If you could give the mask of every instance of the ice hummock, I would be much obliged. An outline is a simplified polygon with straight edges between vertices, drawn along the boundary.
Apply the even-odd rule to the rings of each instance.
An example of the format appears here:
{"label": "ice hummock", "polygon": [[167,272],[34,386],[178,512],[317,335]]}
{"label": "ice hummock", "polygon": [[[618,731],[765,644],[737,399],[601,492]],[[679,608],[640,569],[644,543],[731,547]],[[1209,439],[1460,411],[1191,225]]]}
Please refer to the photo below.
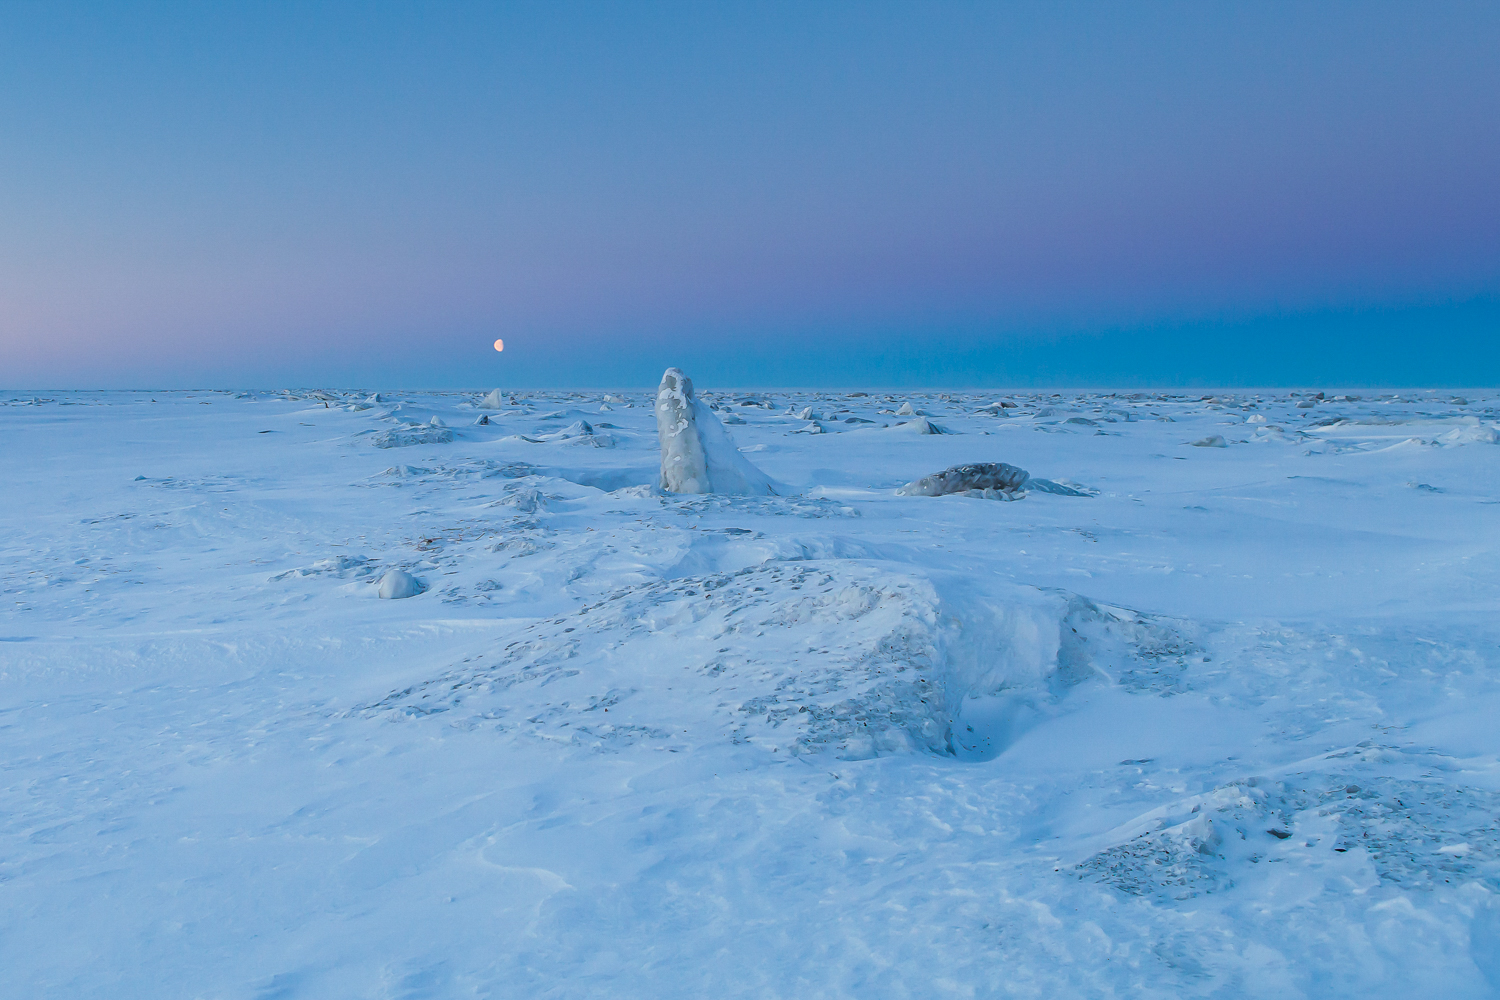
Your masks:
{"label": "ice hummock", "polygon": [[696,397],[691,380],[680,369],[673,367],[665,371],[657,393],[656,414],[661,454],[661,487],[668,492],[686,494],[714,493],[748,495],[778,495],[773,481],[744,457],[713,411]]}
{"label": "ice hummock", "polygon": [[1059,495],[1078,496],[1090,496],[1087,491],[1049,480],[1032,478],[1026,470],[1006,463],[972,463],[952,467],[908,483],[897,490],[897,495],[933,497],[959,493],[978,494],[989,498],[1014,499],[1031,490]]}

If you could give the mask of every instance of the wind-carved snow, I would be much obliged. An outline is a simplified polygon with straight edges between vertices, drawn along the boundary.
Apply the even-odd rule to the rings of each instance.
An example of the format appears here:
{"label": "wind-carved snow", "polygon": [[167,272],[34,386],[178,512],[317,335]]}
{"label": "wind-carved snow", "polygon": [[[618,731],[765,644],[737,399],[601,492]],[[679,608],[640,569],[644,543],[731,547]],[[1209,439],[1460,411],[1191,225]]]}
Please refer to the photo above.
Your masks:
{"label": "wind-carved snow", "polygon": [[[669,740],[704,721],[660,711],[674,701],[718,707],[693,740],[720,738],[801,754],[827,750],[843,760],[917,751],[972,760],[990,760],[1058,706],[1070,689],[1088,680],[1106,681],[1119,669],[1146,670],[1163,655],[1150,641],[1166,630],[1119,618],[1075,595],[1014,587],[942,598],[931,582],[851,562],[814,560],[752,566],[733,573],[671,579],[614,594],[570,616],[531,626],[523,639],[423,683],[397,691],[360,710],[408,716],[442,715],[455,725],[471,726],[485,720],[502,729],[518,728],[534,736],[605,750],[647,738]],[[589,636],[609,636],[607,648],[590,648]]]}
{"label": "wind-carved snow", "polygon": [[[944,752],[947,740],[933,593],[919,583],[848,565],[798,562],[751,568],[730,574],[664,581],[616,594],[571,616],[536,625],[507,647],[419,685],[396,692],[365,710],[422,716],[443,713],[448,721],[467,726],[490,720],[498,726],[597,749],[611,749],[647,738],[669,742],[706,723],[693,708],[678,715],[660,710],[675,703],[717,706],[705,721],[715,732],[691,732],[693,740],[718,737],[732,743],[750,742],[796,754],[826,749],[853,759],[912,749]],[[606,649],[590,649],[589,635],[609,635]]]}
{"label": "wind-carved snow", "polygon": [[[1283,778],[1252,777],[1154,809],[1105,836],[1118,842],[1074,866],[1080,877],[1097,879],[1128,894],[1180,901],[1234,887],[1237,878],[1257,876],[1257,866],[1322,864],[1366,882],[1365,872],[1390,885],[1427,892],[1463,881],[1476,881],[1500,893],[1500,791],[1429,780],[1403,780],[1367,773],[1358,763],[1401,755],[1395,747],[1382,747],[1372,740],[1317,762],[1323,766]],[[1331,773],[1330,768],[1342,765],[1348,769]]]}
{"label": "wind-carved snow", "polygon": [[319,560],[309,566],[282,572],[269,577],[271,582],[278,582],[291,577],[304,577],[322,574],[328,574],[342,579],[367,577],[377,570],[375,562],[367,557],[342,555],[335,557]]}

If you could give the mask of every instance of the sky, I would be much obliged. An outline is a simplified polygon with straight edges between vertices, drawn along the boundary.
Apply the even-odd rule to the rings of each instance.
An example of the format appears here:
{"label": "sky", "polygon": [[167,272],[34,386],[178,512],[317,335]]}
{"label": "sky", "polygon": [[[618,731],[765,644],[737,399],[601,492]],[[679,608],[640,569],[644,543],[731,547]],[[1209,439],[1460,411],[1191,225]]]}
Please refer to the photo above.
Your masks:
{"label": "sky", "polygon": [[674,363],[704,386],[896,387],[1500,385],[1500,3],[880,3],[606,3],[9,3],[0,22],[0,388],[651,386]]}

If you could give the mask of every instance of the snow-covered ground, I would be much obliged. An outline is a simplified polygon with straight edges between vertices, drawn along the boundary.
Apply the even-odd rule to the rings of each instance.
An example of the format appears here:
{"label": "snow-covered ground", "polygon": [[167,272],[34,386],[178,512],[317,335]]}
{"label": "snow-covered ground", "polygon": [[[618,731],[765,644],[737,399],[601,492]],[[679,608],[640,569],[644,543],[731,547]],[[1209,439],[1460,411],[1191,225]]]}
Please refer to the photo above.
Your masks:
{"label": "snow-covered ground", "polygon": [[[1487,997],[1500,992],[1500,458],[1496,395],[1366,392],[1319,400],[1283,393],[953,394],[718,393],[697,389],[782,496],[663,495],[652,393],[505,392],[480,409],[485,393],[69,393],[0,395],[4,461],[0,681],[0,993],[7,997]],[[1093,496],[896,496],[899,485],[963,462],[1007,462]],[[377,581],[399,568],[426,588],[410,599],[379,599]]]}

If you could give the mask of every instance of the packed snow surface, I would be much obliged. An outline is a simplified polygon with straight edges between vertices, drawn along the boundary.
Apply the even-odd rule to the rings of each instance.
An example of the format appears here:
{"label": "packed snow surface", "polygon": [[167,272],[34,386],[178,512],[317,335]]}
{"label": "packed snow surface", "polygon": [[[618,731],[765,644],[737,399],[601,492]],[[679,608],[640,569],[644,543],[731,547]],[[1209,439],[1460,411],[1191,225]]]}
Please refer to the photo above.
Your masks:
{"label": "packed snow surface", "polygon": [[[9,997],[1362,997],[1491,997],[1500,993],[1500,544],[1500,452],[1495,395],[1424,392],[1113,394],[702,392],[692,420],[718,429],[702,463],[742,461],[779,495],[664,492],[655,392],[0,393],[6,460],[0,637],[0,994]],[[1012,488],[902,497],[896,490],[936,471],[983,463],[1037,471],[1060,489]]]}

